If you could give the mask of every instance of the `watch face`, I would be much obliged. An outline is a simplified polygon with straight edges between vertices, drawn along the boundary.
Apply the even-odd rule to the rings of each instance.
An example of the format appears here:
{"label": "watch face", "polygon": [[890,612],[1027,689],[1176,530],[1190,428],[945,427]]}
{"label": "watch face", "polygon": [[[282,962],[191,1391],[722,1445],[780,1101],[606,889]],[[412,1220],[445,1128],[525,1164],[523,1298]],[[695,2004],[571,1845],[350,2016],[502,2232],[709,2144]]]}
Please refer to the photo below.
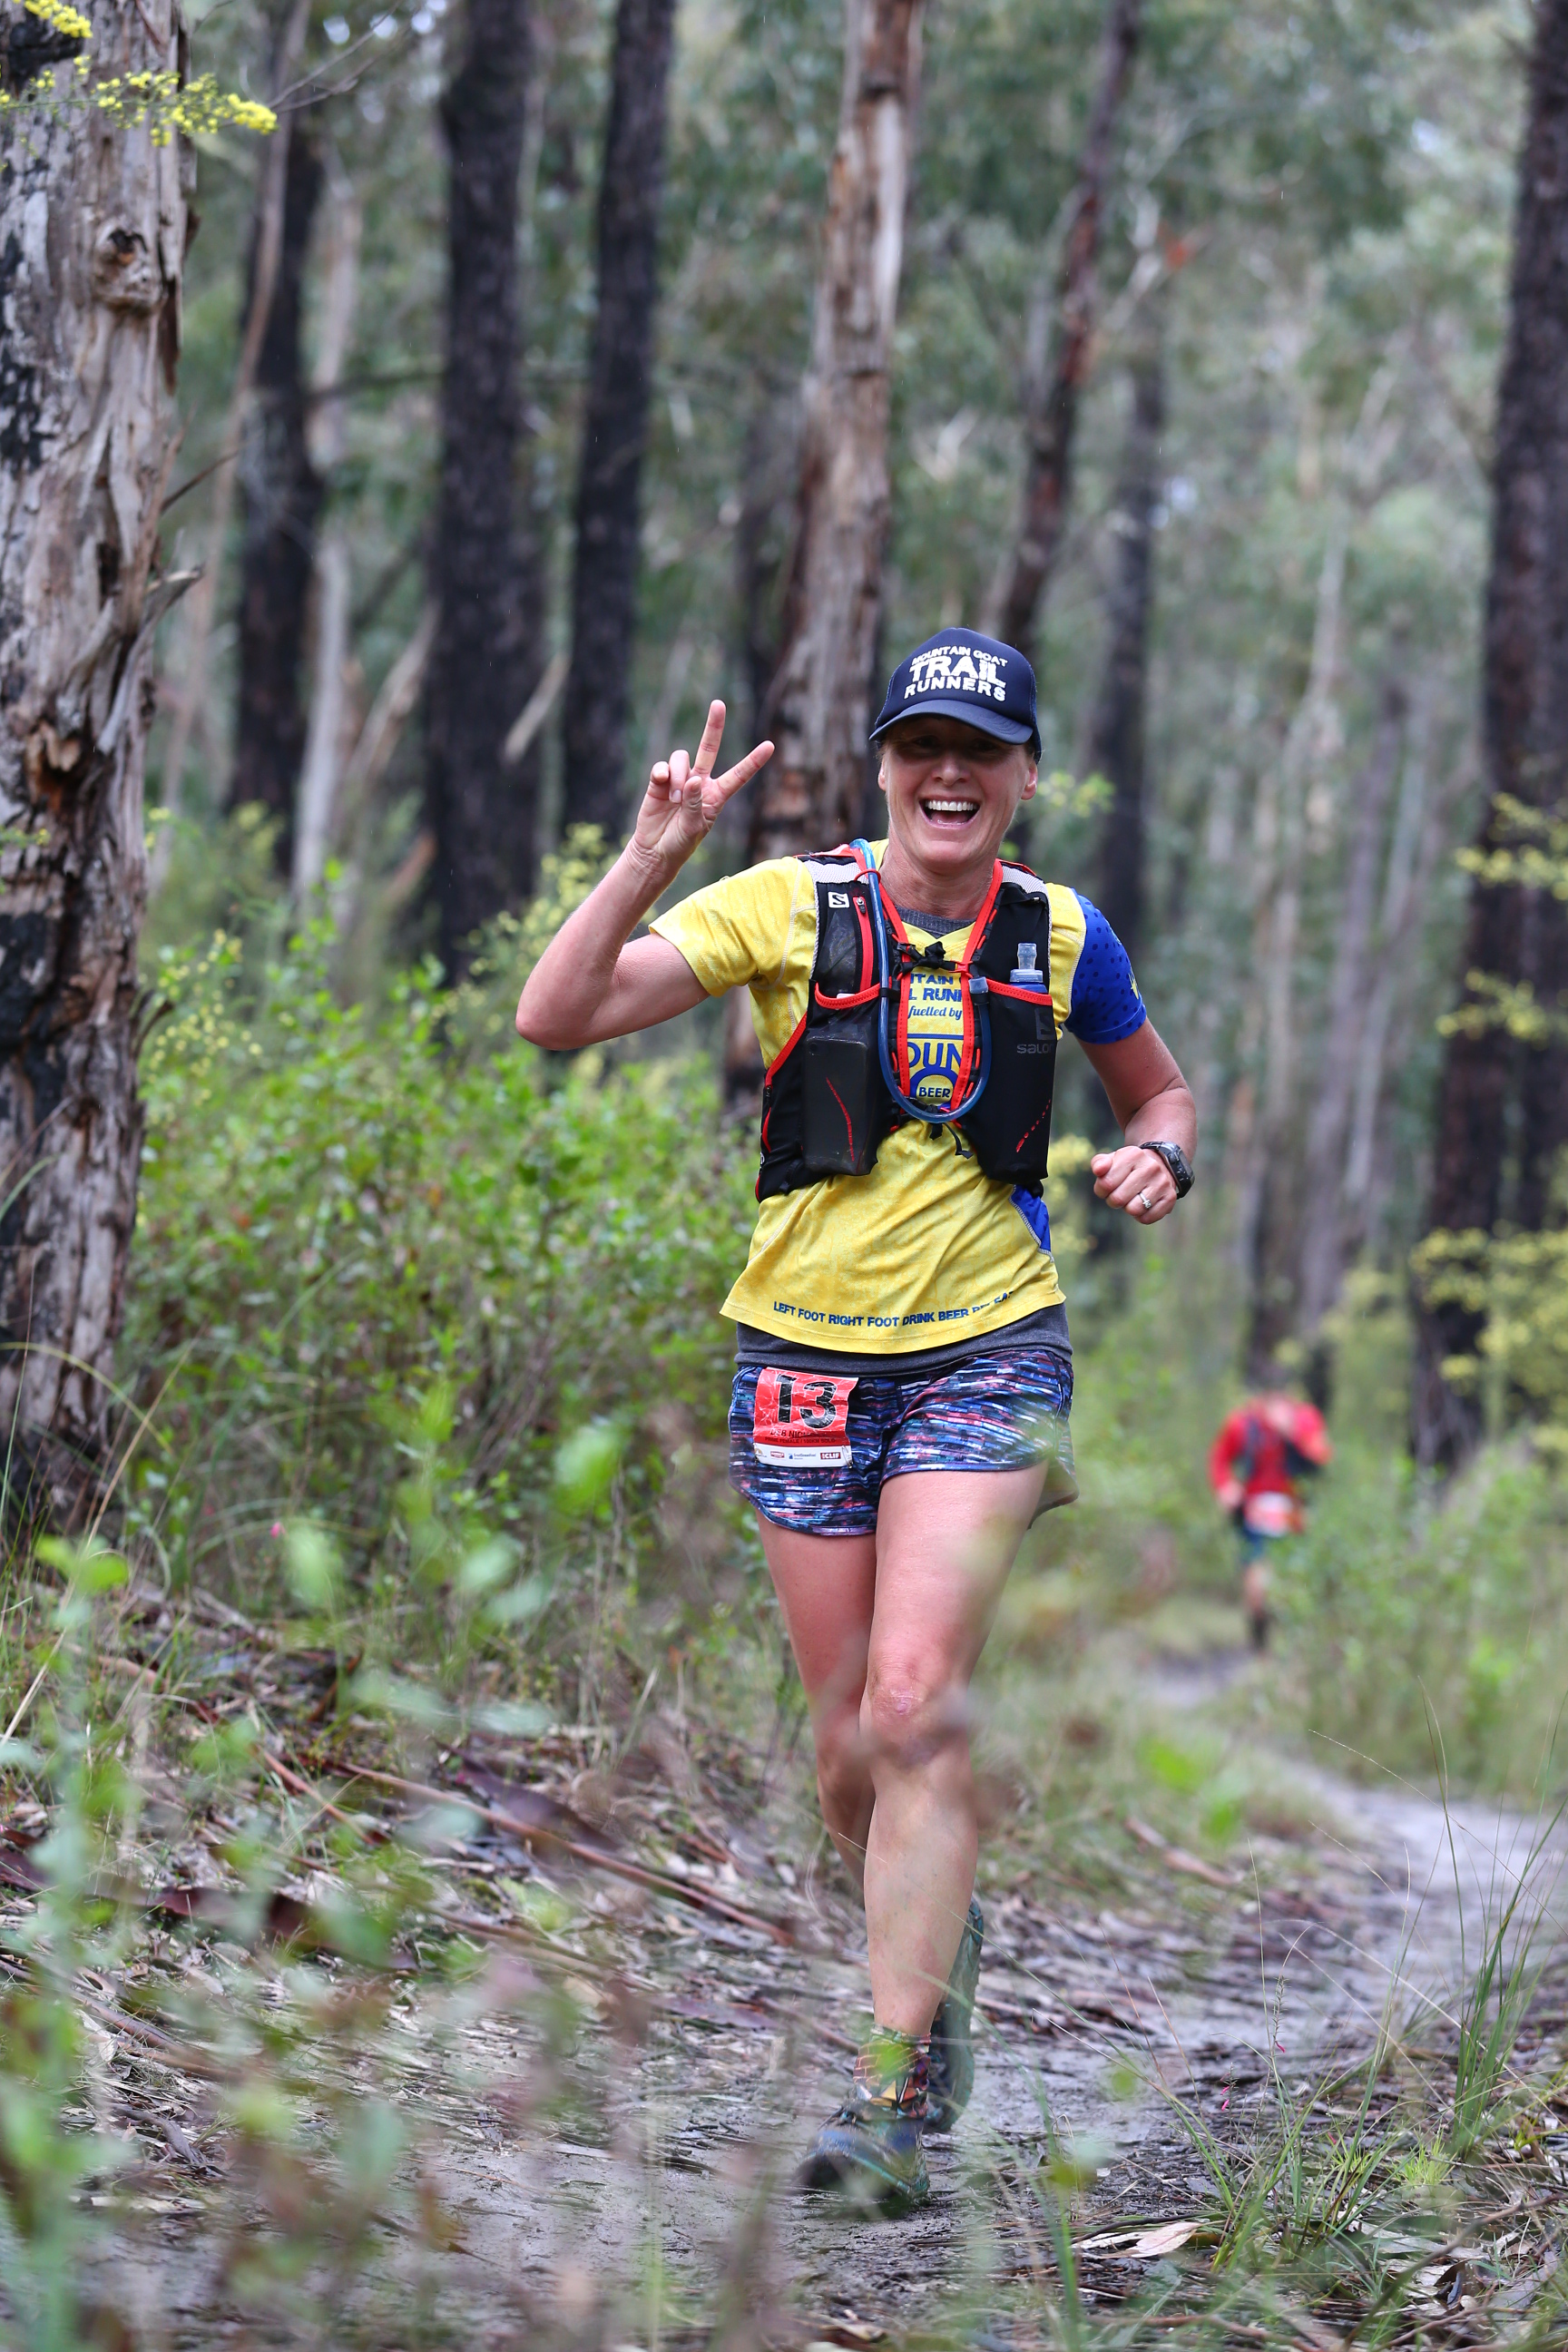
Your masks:
{"label": "watch face", "polygon": [[1165,1162],[1177,1184],[1179,1197],[1190,1190],[1194,1181],[1192,1170],[1180,1148],[1171,1144],[1162,1142],[1150,1145]]}

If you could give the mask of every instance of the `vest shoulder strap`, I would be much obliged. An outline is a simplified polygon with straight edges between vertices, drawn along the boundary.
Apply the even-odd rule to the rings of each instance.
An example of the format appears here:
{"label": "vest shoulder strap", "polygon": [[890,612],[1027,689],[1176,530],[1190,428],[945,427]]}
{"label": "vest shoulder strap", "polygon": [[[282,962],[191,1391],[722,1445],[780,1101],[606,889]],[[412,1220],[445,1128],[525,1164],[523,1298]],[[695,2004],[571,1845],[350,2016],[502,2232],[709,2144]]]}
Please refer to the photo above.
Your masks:
{"label": "vest shoulder strap", "polygon": [[814,883],[840,882],[846,878],[856,879],[859,870],[858,861],[852,848],[845,845],[833,850],[816,853],[803,857],[801,861],[804,871]]}
{"label": "vest shoulder strap", "polygon": [[869,912],[859,857],[851,846],[804,856],[801,866],[814,887],[816,916],[816,936],[809,985],[813,991],[821,983],[831,995],[855,992],[866,984],[873,968]]}

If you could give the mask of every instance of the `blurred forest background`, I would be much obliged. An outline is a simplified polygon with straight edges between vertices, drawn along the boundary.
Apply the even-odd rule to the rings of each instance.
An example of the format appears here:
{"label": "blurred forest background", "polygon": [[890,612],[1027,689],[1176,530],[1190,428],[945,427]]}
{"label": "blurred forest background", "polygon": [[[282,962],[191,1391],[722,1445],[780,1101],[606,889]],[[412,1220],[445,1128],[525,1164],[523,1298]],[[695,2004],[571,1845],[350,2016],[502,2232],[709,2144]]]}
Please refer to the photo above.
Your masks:
{"label": "blurred forest background", "polygon": [[[841,0],[481,0],[352,15],[226,0],[191,19],[195,65],[279,115],[270,137],[219,120],[178,141],[195,187],[176,387],[153,513],[153,657],[142,664],[149,870],[140,997],[120,961],[125,1135],[136,1034],[149,1126],[114,1391],[112,1302],[83,1338],[39,1307],[49,1176],[11,1202],[6,1312],[94,1370],[19,1412],[99,1462],[157,1404],[115,1500],[176,1577],[220,1561],[237,1590],[276,1567],[258,1532],[310,1513],[373,1580],[417,1553],[396,1453],[417,1424],[468,1519],[527,1549],[554,1528],[556,1452],[599,1431],[609,1478],[641,1480],[643,1568],[668,1547],[657,1515],[684,1445],[715,1479],[727,1331],[711,1310],[744,1236],[754,1052],[743,1010],[566,1065],[515,1045],[506,1018],[530,953],[616,845],[648,764],[726,697],[732,746],[771,730],[781,753],[686,879],[874,824],[865,712],[898,650],[945,622],[996,626],[1037,656],[1048,785],[1024,852],[1106,906],[1200,1101],[1202,1185],[1151,1248],[1098,1219],[1081,1171],[1109,1117],[1085,1069],[1065,1077],[1052,1206],[1070,1275],[1089,1486],[1074,1557],[1136,1561],[1163,1528],[1190,1583],[1226,1586],[1231,1565],[1200,1478],[1205,1439],[1247,1381],[1288,1380],[1335,1408],[1342,1457],[1300,1577],[1300,1655],[1325,1705],[1394,1714],[1424,1753],[1423,1687],[1475,1731],[1471,1767],[1507,1779],[1496,1727],[1538,1739],[1556,1704],[1559,1455],[1568,1442],[1564,1233],[1555,1160],[1568,1135],[1558,622],[1557,198],[1542,159],[1562,135],[1563,10],[1312,0],[1237,10],[1204,0],[994,0],[965,10]],[[1478,1583],[1447,1479],[1509,1525]]]}
{"label": "blurred forest background", "polygon": [[[1429,1208],[1441,1017],[1457,999],[1468,885],[1454,855],[1474,836],[1482,789],[1477,735],[1493,404],[1501,353],[1528,14],[1517,8],[1148,7],[1100,156],[1098,247],[1089,310],[1061,534],[1038,615],[1046,769],[1110,779],[1111,807],[1067,800],[1027,850],[1107,903],[1201,1101],[1205,1191],[1229,1202],[1203,1289],[1239,1283],[1251,1369],[1312,1346],[1353,1262],[1403,1276]],[[439,9],[310,19],[289,74],[290,146],[279,268],[210,610],[191,595],[162,625],[153,938],[181,944],[228,919],[237,876],[277,880],[325,887],[339,992],[374,995],[391,971],[526,898],[540,860],[579,822],[617,829],[652,756],[695,733],[710,691],[729,700],[732,743],[772,725],[799,509],[804,393],[845,44],[841,6],[708,7],[620,9],[621,43],[670,43],[663,201],[657,103],[626,132],[658,239],[643,425],[619,445],[637,491],[634,630],[579,647],[572,618],[585,416],[595,393],[596,247],[618,28],[614,10],[537,5],[473,20],[513,61],[486,103],[515,114],[517,352],[511,441],[480,418],[488,561],[516,566],[503,643],[473,648],[490,672],[510,664],[509,727],[542,684],[555,691],[521,758],[466,784],[486,849],[477,861],[442,799],[447,712],[427,602],[438,583],[448,166],[443,109],[461,108],[465,26]],[[1100,7],[991,5],[930,16],[917,84],[902,271],[889,366],[890,513],[871,667],[942,623],[1003,621],[1030,436],[1063,353],[1063,267],[1104,67]],[[214,473],[234,424],[236,374],[268,148],[228,134],[202,142],[199,234],[187,266],[179,497],[163,524],[170,569],[212,562]],[[201,56],[236,86],[265,94],[286,29],[231,2],[196,26]],[[1067,1123],[1100,1135],[1106,1118],[1085,1087]],[[711,866],[747,856],[743,815]],[[496,458],[512,474],[509,545]]]}

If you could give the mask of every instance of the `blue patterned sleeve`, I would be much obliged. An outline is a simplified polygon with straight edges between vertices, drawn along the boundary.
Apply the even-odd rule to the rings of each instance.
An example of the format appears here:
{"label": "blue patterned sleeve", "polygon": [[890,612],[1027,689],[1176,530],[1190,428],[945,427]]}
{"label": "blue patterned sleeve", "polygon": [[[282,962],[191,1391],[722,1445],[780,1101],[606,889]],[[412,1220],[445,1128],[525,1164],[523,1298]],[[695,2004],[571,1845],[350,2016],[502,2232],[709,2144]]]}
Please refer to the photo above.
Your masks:
{"label": "blue patterned sleeve", "polygon": [[1120,1042],[1133,1034],[1147,1020],[1147,1012],[1139,992],[1125,948],[1101,912],[1080,893],[1076,893],[1085,921],[1085,938],[1073,978],[1067,1029],[1085,1044],[1100,1045]]}

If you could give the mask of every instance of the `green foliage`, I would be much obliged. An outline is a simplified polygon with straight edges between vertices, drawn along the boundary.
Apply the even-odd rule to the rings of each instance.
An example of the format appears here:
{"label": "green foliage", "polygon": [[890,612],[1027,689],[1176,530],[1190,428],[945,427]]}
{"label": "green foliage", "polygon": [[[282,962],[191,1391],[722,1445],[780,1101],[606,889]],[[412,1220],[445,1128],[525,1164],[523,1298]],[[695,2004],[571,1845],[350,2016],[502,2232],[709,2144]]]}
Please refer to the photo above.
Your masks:
{"label": "green foliage", "polygon": [[1439,1724],[1451,1768],[1464,1784],[1529,1790],[1550,1769],[1563,1691],[1568,1689],[1568,1612],[1564,1607],[1564,1563],[1568,1557],[1568,1501],[1548,1466],[1508,1447],[1487,1453],[1436,1510],[1402,1458],[1357,1443],[1355,1431],[1336,1421],[1339,1457],[1316,1494],[1309,1533],[1280,1549],[1274,1574],[1291,1669],[1300,1676],[1300,1717],[1315,1734],[1336,1744],[1350,1766],[1371,1761],[1425,1777],[1431,1771],[1430,1718]]}
{"label": "green foliage", "polygon": [[108,115],[122,130],[147,125],[154,146],[167,146],[177,133],[189,138],[230,128],[268,135],[276,128],[277,117],[269,107],[233,92],[223,90],[210,73],[192,79],[172,68],[121,74],[100,73],[88,66],[93,29],[90,20],[67,0],[23,0],[24,8],[63,39],[80,44],[74,55],[89,68],[62,84],[56,71],[44,72],[18,96],[0,88],[0,112],[58,113],[86,107]]}
{"label": "green foliage", "polygon": [[[342,1008],[326,984],[324,931],[299,936],[250,982],[239,942],[223,934],[199,954],[163,953],[163,983],[174,1004],[144,1056],[149,1127],[127,1344],[153,1423],[129,1474],[131,1536],[151,1546],[177,1582],[222,1575],[247,1594],[287,1589],[313,1617],[331,1619],[347,1588],[474,1618],[523,1622],[542,1606],[537,1581],[498,1590],[521,1564],[536,1572],[579,1523],[609,1515],[626,1577],[654,1554],[668,1455],[688,1439],[713,1441],[723,1428],[729,1331],[715,1311],[745,1246],[750,1202],[742,1158],[722,1140],[710,1081],[691,1066],[584,1056],[564,1069],[519,1043],[481,987],[447,997],[424,968],[395,979],[384,1012]],[[563,888],[586,887],[568,860]]]}
{"label": "green foliage", "polygon": [[0,1773],[27,1776],[51,1801],[50,1825],[30,1857],[41,1884],[37,1904],[23,1923],[0,1932],[0,2270],[28,2344],[41,2352],[77,2352],[82,2341],[78,2260],[92,2229],[82,2192],[89,2182],[109,2182],[126,2159],[123,2145],[109,2129],[93,2023],[78,1993],[80,1970],[112,1967],[124,1942],[112,1908],[94,1899],[94,1878],[108,1842],[134,1832],[139,1792],[111,1750],[93,1744],[83,1705],[98,1621],[127,1574],[125,1561],[91,1538],[79,1545],[47,1539],[38,1548],[38,1566],[58,1579],[44,1657],[52,1679],[35,1742],[11,1741],[0,1758]]}
{"label": "green foliage", "polygon": [[1481,1390],[1492,1431],[1500,1435],[1522,1416],[1527,1420],[1533,1454],[1560,1467],[1568,1460],[1568,1229],[1559,1223],[1540,1233],[1436,1232],[1426,1238],[1413,1255],[1413,1270],[1424,1298],[1432,1305],[1454,1304],[1481,1319],[1478,1352],[1445,1360],[1444,1374],[1457,1389]]}

